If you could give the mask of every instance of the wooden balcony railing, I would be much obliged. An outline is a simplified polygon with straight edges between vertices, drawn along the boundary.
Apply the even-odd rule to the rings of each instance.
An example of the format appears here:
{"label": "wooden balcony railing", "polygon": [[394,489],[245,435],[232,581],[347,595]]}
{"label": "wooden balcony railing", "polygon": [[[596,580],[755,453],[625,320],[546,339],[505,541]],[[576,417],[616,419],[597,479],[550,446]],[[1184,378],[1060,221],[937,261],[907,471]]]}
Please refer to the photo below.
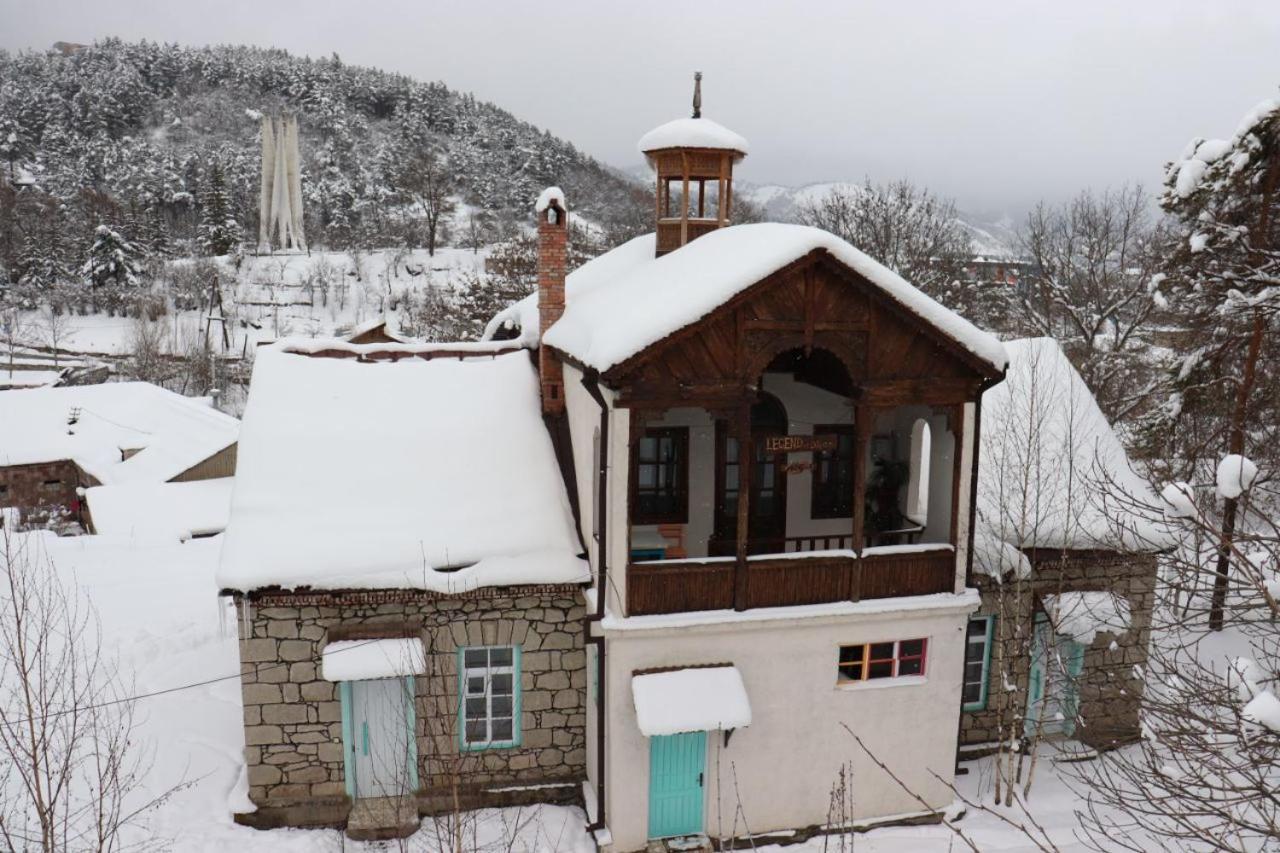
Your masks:
{"label": "wooden balcony railing", "polygon": [[[757,556],[746,560],[745,608],[775,607],[951,592],[955,584],[955,555],[951,546],[940,546],[936,549],[877,552],[869,548],[860,561],[849,552],[817,552],[802,556]],[[732,558],[710,558],[698,560],[664,561],[633,563],[627,567],[627,608],[630,616],[733,608],[736,561]]]}
{"label": "wooden balcony railing", "polygon": [[[672,251],[681,246],[682,221],[678,219],[663,219],[658,221],[657,232],[657,250],[661,253]],[[719,228],[721,223],[715,219],[701,219],[689,218],[688,223],[688,241],[695,239]]]}

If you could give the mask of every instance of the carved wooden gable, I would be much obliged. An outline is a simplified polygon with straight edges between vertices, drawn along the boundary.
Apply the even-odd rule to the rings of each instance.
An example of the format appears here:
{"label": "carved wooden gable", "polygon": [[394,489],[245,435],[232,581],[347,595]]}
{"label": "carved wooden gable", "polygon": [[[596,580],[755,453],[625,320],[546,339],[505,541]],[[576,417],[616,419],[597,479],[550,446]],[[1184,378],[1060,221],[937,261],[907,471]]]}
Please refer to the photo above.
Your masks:
{"label": "carved wooden gable", "polygon": [[826,350],[841,361],[857,393],[871,401],[890,403],[896,398],[942,403],[973,399],[979,384],[992,370],[932,325],[903,308],[856,272],[821,250],[816,250],[753,285],[705,317],[658,342],[605,373],[608,385],[621,389],[623,404],[675,406],[683,404],[711,406],[733,403],[752,391],[759,376],[775,359],[791,350]]}

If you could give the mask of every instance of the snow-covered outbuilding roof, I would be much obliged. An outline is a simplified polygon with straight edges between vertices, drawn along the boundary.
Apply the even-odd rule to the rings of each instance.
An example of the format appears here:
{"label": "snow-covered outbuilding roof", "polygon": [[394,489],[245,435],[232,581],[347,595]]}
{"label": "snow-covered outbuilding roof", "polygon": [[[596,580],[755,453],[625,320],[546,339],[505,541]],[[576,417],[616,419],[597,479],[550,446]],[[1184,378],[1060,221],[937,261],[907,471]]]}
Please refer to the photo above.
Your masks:
{"label": "snow-covered outbuilding roof", "polygon": [[587,564],[576,555],[580,550],[562,477],[542,418],[536,371],[525,353],[388,361],[317,357],[291,352],[286,341],[258,352],[244,417],[236,477],[218,580],[223,588],[245,591],[269,587],[292,589],[411,588],[454,593],[481,587],[536,583],[577,583],[590,579]]}
{"label": "snow-covered outbuilding roof", "polygon": [[233,477],[166,483],[150,483],[144,482],[92,487],[84,492],[94,533],[125,537],[179,541],[193,537],[220,533],[225,529],[229,515]]}
{"label": "snow-covered outbuilding roof", "polygon": [[[654,235],[639,237],[584,265],[566,279],[566,306],[563,316],[547,331],[546,342],[587,366],[604,372],[671,334],[705,317],[737,294],[814,250],[823,250],[868,280],[873,286],[998,372],[1008,360],[1000,342],[943,306],[842,239],[819,229],[793,224],[761,223],[734,226],[713,231],[668,254],[654,258]],[[536,293],[498,315],[485,332],[491,337],[499,327],[520,325],[523,345],[538,346]]]}
{"label": "snow-covered outbuilding roof", "polygon": [[1169,532],[1163,523],[1157,497],[1133,470],[1124,449],[1084,381],[1055,340],[1040,337],[1004,343],[1011,359],[1005,380],[985,392],[982,401],[975,564],[980,570],[1027,570],[1005,547],[1024,548],[1156,551],[1171,545]]}
{"label": "snow-covered outbuilding roof", "polygon": [[664,149],[681,148],[693,148],[714,149],[734,151],[741,157],[749,153],[747,139],[710,119],[700,118],[682,118],[667,122],[651,130],[642,136],[638,143],[639,152],[646,154]]}
{"label": "snow-covered outbuilding roof", "polygon": [[207,398],[189,398],[143,381],[7,391],[0,395],[0,466],[70,460],[102,484],[168,481],[236,442],[240,428],[238,420],[213,408]]}

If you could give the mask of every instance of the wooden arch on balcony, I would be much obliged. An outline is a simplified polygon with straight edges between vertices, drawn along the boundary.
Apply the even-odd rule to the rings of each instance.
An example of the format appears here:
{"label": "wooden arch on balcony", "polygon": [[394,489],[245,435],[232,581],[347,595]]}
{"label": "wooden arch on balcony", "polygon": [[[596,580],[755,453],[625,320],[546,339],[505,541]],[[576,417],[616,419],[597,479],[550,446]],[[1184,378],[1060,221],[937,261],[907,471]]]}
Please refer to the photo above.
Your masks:
{"label": "wooden arch on balcony", "polygon": [[[823,349],[839,361],[847,375],[856,439],[850,542],[861,553],[867,446],[876,412],[912,403],[944,409],[952,416],[957,449],[963,440],[962,404],[976,400],[982,384],[1000,373],[823,249],[817,249],[752,284],[708,314],[602,373],[601,381],[618,392],[615,405],[632,409],[633,446],[646,420],[674,407],[706,408],[739,438],[739,476],[749,476],[751,465],[751,410],[757,399],[760,377],[777,359],[794,350],[807,355]],[[737,552],[734,564],[645,565],[634,577],[635,613],[732,606],[738,608],[835,600],[832,595],[856,598],[950,590],[954,582],[954,559],[887,557],[866,564],[862,559],[790,560],[747,564],[748,500],[738,500]],[[961,452],[954,453],[952,540],[956,537]],[[740,483],[739,495],[749,495],[750,482]],[[628,601],[632,601],[633,577],[628,574]]]}

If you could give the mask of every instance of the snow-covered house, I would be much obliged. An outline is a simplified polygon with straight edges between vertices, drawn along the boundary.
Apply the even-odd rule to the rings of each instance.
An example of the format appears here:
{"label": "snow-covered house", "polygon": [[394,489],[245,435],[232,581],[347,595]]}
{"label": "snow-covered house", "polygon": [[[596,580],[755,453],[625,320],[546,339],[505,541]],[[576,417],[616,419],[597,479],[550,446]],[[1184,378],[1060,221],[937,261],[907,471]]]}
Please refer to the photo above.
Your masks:
{"label": "snow-covered house", "polygon": [[419,811],[530,799],[576,799],[585,764],[583,584],[589,577],[552,439],[542,420],[537,371],[527,354],[512,346],[474,343],[440,347],[284,341],[258,351],[243,423],[240,459],[217,582],[240,607],[242,676],[248,791],[257,811],[236,816],[252,826],[344,824],[355,838],[414,829]]}
{"label": "snow-covered house", "polygon": [[228,477],[234,474],[239,420],[213,408],[208,399],[188,398],[147,382],[126,382],[7,391],[0,395],[0,507],[15,507],[27,515],[40,516],[58,508],[83,522],[80,489],[99,485],[154,484]]}
{"label": "snow-covered house", "polygon": [[968,623],[961,741],[976,754],[986,745],[1020,737],[1070,736],[1100,749],[1136,738],[1157,573],[1157,554],[1173,544],[1159,519],[1158,500],[1132,469],[1121,444],[1086,385],[1056,341],[1046,337],[1005,343],[1011,361],[1005,381],[985,393],[981,403],[981,443],[972,585],[980,591],[983,605]]}
{"label": "snow-covered house", "polygon": [[[825,824],[832,786],[847,761],[858,781],[854,819],[875,821],[947,807],[957,745],[965,628],[978,596],[966,590],[977,399],[1004,374],[1004,347],[844,241],[815,229],[785,224],[731,225],[733,166],[747,151],[741,137],[704,118],[664,124],[640,142],[657,175],[657,232],[622,245],[498,316],[489,335],[538,348],[547,400],[566,409],[580,506],[579,525],[593,567],[588,622],[588,806],[598,838],[618,850],[642,849],[651,840],[724,831],[714,820],[740,807],[754,833]],[[854,743],[853,732],[922,799],[903,791]],[[538,222],[544,245],[564,213],[553,205]]]}
{"label": "snow-covered house", "polygon": [[[388,801],[402,813],[450,808],[455,789],[473,804],[582,794],[600,845],[623,852],[675,837],[721,834],[714,817],[741,809],[753,832],[783,831],[828,822],[831,786],[852,763],[857,821],[928,815],[949,806],[959,724],[966,625],[979,597],[967,588],[978,399],[1006,370],[1004,347],[844,241],[795,225],[732,225],[732,168],[747,151],[743,138],[704,118],[664,124],[640,143],[658,175],[655,233],[626,243],[566,276],[567,200],[553,187],[538,200],[538,292],[495,317],[485,343],[423,345],[284,342],[258,356],[248,402],[219,582],[239,603],[248,780],[255,825],[337,823],[366,835]],[[905,793],[876,762],[910,786]]]}

